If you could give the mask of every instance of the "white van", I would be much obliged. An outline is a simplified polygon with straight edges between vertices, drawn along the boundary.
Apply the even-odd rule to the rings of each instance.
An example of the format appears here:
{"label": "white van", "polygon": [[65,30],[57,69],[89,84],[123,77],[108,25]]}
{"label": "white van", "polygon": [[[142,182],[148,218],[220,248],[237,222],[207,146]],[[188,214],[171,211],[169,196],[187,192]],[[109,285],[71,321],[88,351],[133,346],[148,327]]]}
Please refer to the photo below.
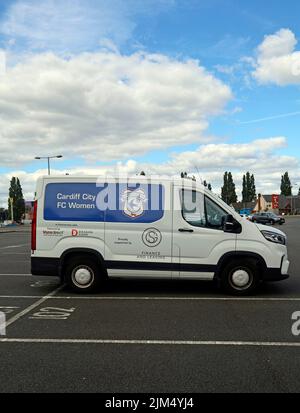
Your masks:
{"label": "white van", "polygon": [[217,196],[200,184],[190,179],[163,179],[143,177],[121,178],[65,177],[43,177],[38,180],[34,208],[34,217],[32,225],[32,274],[59,277],[77,292],[90,292],[100,287],[108,277],[207,280],[217,280],[226,292],[233,294],[243,295],[252,293],[261,281],[277,281],[287,279],[289,266],[285,234],[276,228],[258,225],[245,220]]}

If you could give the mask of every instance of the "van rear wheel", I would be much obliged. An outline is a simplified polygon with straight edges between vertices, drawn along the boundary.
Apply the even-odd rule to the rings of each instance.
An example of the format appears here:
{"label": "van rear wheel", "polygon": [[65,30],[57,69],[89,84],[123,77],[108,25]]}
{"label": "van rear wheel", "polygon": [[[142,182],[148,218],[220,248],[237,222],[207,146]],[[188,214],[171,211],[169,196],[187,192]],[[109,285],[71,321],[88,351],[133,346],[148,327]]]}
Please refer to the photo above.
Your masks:
{"label": "van rear wheel", "polygon": [[89,293],[93,292],[99,288],[101,284],[102,279],[101,274],[101,267],[99,263],[94,259],[85,255],[72,258],[67,264],[66,268],[65,277],[67,285],[74,291],[78,293]]}
{"label": "van rear wheel", "polygon": [[236,260],[230,263],[226,266],[222,272],[221,279],[221,285],[223,290],[228,293],[232,295],[244,296],[249,295],[254,292],[257,288],[259,284],[259,275],[258,271],[257,264],[254,260],[246,259],[242,259],[240,260]]}

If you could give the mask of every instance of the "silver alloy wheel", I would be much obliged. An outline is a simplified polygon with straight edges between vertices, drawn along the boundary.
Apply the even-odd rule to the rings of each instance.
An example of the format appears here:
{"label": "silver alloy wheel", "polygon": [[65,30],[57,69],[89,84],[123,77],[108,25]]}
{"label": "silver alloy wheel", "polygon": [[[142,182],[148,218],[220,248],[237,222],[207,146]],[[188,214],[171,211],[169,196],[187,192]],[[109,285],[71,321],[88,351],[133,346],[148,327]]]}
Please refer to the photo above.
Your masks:
{"label": "silver alloy wheel", "polygon": [[248,270],[244,268],[238,268],[234,270],[233,270],[230,275],[229,281],[232,287],[237,290],[245,290],[249,288],[249,286],[251,286],[253,282],[253,277],[252,273]]}
{"label": "silver alloy wheel", "polygon": [[77,267],[72,271],[72,274],[71,276],[73,284],[77,287],[82,289],[86,289],[90,287],[94,282],[95,278],[94,272],[91,268],[87,266],[82,265]]}

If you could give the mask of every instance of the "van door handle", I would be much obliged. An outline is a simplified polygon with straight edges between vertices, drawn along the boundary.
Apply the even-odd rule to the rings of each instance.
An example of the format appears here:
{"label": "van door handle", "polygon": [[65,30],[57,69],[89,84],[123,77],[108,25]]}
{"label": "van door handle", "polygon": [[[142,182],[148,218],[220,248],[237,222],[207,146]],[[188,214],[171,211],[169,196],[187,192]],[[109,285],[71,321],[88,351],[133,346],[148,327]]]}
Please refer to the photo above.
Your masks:
{"label": "van door handle", "polygon": [[192,229],[181,228],[177,231],[184,233],[184,232],[188,233],[192,233],[195,231]]}

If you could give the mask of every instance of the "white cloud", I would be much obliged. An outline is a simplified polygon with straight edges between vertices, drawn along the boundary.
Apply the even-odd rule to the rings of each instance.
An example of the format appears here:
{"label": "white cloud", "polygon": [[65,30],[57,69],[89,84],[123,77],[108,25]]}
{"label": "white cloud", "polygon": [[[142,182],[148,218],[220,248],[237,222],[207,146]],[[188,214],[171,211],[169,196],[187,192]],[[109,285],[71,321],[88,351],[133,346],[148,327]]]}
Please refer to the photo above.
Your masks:
{"label": "white cloud", "polygon": [[261,58],[267,59],[269,58],[285,56],[293,52],[297,44],[296,36],[288,29],[282,29],[273,35],[266,36],[263,42],[258,48],[259,54]]}
{"label": "white cloud", "polygon": [[18,0],[10,6],[0,26],[0,31],[7,37],[7,43],[16,48],[53,51],[63,53],[81,52],[93,50],[101,40],[107,38],[120,46],[131,38],[136,25],[136,16],[140,14],[155,14],[166,8],[170,8],[174,4],[173,0],[68,0]]}
{"label": "white cloud", "polygon": [[[222,173],[227,170],[235,171],[240,174],[248,170],[265,174],[276,173],[282,169],[299,168],[299,162],[298,158],[279,155],[275,152],[287,146],[287,140],[283,137],[274,137],[272,138],[255,140],[249,143],[240,143],[232,144],[226,143],[202,145],[195,151],[185,152],[174,155],[170,161],[164,165],[160,167],[156,165],[155,170],[159,169],[164,173],[171,174],[182,171],[189,171],[197,169],[208,175],[217,173],[218,174]],[[265,182],[261,182],[262,188]]]}
{"label": "white cloud", "polygon": [[67,59],[49,53],[36,55],[8,69],[0,84],[0,141],[1,145],[0,162],[5,165],[15,167],[31,160],[37,155],[50,155],[54,152],[59,152],[68,158],[80,157],[89,161],[120,160],[143,154],[151,150],[171,147],[173,145],[207,142],[205,135],[209,117],[220,114],[232,97],[231,89],[209,73],[195,61],[180,62],[161,55],[152,55],[141,53],[125,56],[111,52],[101,52],[80,55]]}
{"label": "white cloud", "polygon": [[263,42],[258,48],[258,53],[255,71],[253,73],[254,78],[260,83],[263,84],[273,83],[282,86],[293,84],[300,84],[300,52],[296,50],[297,40],[294,33],[288,29],[282,29],[272,35],[266,36]]}
{"label": "white cloud", "polygon": [[[201,173],[201,178],[211,182],[216,193],[220,193],[224,171],[232,170],[239,196],[241,192],[242,176],[247,170],[255,174],[257,191],[266,194],[279,192],[281,176],[285,171],[289,171],[292,182],[300,184],[300,163],[298,159],[290,156],[279,155],[276,153],[287,146],[287,140],[283,137],[273,137],[275,138],[262,139],[243,144],[215,144],[201,145],[195,152],[185,152],[171,155],[169,161],[163,164],[147,163],[139,163],[133,160],[125,162],[119,162],[112,165],[97,167],[76,167],[67,171],[55,169],[51,170],[53,175],[69,173],[73,176],[79,176],[92,175],[97,176],[107,174],[136,174],[143,170],[149,175],[154,174],[177,176],[183,171],[194,174],[199,178],[197,170]],[[9,182],[12,176],[18,176],[23,187],[26,199],[31,201],[34,191],[35,181],[39,175],[46,174],[46,170],[39,170],[33,173],[27,173],[23,171],[16,171],[0,176],[0,204],[6,205]]]}

